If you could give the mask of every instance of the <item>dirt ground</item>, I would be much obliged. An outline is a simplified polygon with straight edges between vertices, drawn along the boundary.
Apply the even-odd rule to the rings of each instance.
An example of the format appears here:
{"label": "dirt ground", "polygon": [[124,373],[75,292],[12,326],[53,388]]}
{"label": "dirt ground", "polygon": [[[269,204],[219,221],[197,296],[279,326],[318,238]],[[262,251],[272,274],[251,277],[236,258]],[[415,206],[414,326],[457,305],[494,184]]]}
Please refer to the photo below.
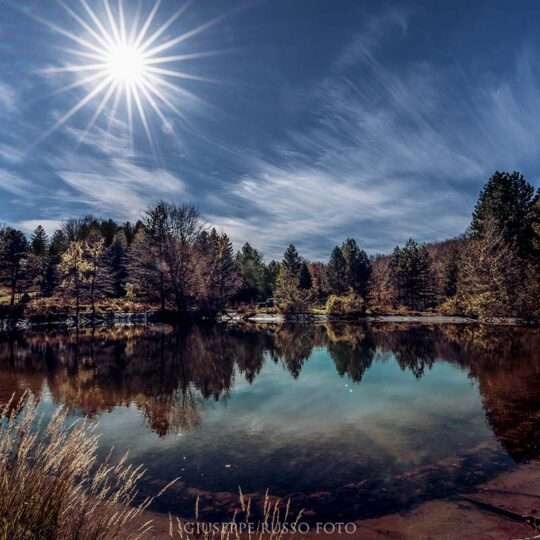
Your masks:
{"label": "dirt ground", "polygon": [[[538,515],[540,525],[540,464],[528,464],[520,467],[478,487],[474,492],[456,496],[452,498],[426,502],[407,512],[391,514],[376,518],[355,522],[355,532],[351,534],[332,534],[311,532],[302,534],[289,535],[285,538],[325,538],[332,540],[338,537],[371,540],[393,539],[406,540],[425,540],[429,539],[446,540],[503,540],[540,537],[540,530],[526,523],[524,518],[528,516],[533,519]],[[153,537],[157,539],[169,538],[169,516],[147,512],[143,520],[154,519],[154,528]]]}

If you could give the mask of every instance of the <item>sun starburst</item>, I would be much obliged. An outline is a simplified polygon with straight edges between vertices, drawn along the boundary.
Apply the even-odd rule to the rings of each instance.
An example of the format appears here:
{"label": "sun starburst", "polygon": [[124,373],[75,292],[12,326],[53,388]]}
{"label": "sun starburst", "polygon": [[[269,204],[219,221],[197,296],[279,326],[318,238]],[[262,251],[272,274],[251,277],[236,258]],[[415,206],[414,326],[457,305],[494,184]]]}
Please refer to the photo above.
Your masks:
{"label": "sun starburst", "polygon": [[187,60],[218,54],[219,51],[178,53],[177,48],[186,41],[217,23],[222,17],[213,19],[174,37],[165,37],[166,33],[185,11],[190,3],[185,4],[159,26],[154,23],[162,0],[155,0],[145,18],[141,22],[140,11],[131,14],[125,13],[123,0],[119,0],[113,7],[109,0],[102,0],[102,14],[92,8],[86,0],[80,0],[80,10],[76,11],[61,0],[56,0],[78,25],[78,29],[70,31],[50,21],[38,19],[52,30],[71,41],[73,47],[62,47],[73,59],[69,64],[40,70],[49,74],[69,74],[75,77],[74,81],[54,93],[66,92],[75,88],[84,88],[87,92],[41,136],[40,141],[65,124],[77,113],[92,103],[97,103],[96,108],[80,138],[81,142],[108,105],[113,118],[117,113],[121,100],[125,103],[127,122],[132,138],[134,116],[137,115],[152,146],[153,140],[147,113],[149,109],[156,114],[165,127],[171,127],[166,114],[173,113],[182,117],[182,112],[178,106],[178,97],[196,97],[177,82],[182,80],[211,81],[181,70],[175,65]]}

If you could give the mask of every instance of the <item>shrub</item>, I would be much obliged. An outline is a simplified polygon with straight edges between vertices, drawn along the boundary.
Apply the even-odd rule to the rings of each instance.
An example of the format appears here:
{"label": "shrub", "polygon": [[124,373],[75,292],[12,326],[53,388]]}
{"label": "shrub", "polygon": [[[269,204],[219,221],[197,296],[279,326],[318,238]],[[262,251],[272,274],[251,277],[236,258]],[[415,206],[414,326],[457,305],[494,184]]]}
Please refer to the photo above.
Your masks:
{"label": "shrub", "polygon": [[326,311],[328,315],[332,317],[349,318],[364,315],[366,308],[365,302],[362,297],[352,292],[347,295],[341,296],[331,295],[328,299],[326,305]]}
{"label": "shrub", "polygon": [[483,319],[491,317],[503,316],[508,313],[507,307],[503,305],[494,293],[490,292],[485,292],[476,294],[458,295],[448,299],[440,305],[439,311],[443,314]]}

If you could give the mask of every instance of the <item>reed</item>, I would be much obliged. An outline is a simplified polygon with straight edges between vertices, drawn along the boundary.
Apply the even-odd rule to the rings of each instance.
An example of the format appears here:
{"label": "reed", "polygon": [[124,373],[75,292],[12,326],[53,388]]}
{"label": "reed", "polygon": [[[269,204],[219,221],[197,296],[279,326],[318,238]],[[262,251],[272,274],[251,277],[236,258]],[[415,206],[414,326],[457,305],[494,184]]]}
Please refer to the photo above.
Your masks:
{"label": "reed", "polygon": [[127,456],[114,463],[111,454],[101,463],[97,463],[98,438],[94,424],[84,420],[68,424],[66,411],[60,408],[46,424],[39,416],[35,399],[26,393],[18,402],[13,399],[0,409],[0,540],[103,540],[148,538],[152,522],[143,523],[132,533],[125,533],[128,524],[139,521],[153,499],[146,499],[140,504],[134,504],[137,493],[136,485],[144,473],[142,468],[127,464]]}
{"label": "reed", "polygon": [[[17,401],[14,397],[0,409],[0,540],[131,540],[156,538],[153,532],[153,520],[146,518],[145,512],[152,503],[174,484],[176,479],[169,483],[156,495],[137,503],[137,484],[144,474],[143,467],[128,464],[126,454],[116,463],[112,457],[112,452],[102,461],[97,459],[98,441],[95,423],[86,419],[70,423],[65,409],[59,407],[47,423],[39,414],[37,402],[31,394],[26,393]],[[169,537],[190,540],[201,538],[252,538],[278,540],[285,535],[281,525],[289,520],[289,502],[282,511],[281,500],[265,495],[262,506],[262,517],[257,520],[256,528],[246,526],[252,522],[252,501],[240,491],[239,508],[228,525],[219,531],[186,533],[186,522],[170,516]],[[199,520],[199,501],[197,498],[195,524],[203,525]],[[293,523],[299,522],[300,514]]]}

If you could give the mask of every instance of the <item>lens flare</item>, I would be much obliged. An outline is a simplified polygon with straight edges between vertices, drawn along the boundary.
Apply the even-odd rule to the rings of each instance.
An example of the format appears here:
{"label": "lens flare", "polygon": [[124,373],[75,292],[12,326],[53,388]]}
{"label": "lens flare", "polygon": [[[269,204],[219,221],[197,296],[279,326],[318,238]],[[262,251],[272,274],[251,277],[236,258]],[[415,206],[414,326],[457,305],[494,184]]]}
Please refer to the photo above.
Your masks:
{"label": "lens flare", "polygon": [[66,92],[74,88],[85,88],[88,92],[48,130],[39,139],[38,143],[63,125],[78,112],[93,102],[97,102],[97,107],[80,139],[82,141],[107,106],[112,103],[112,115],[117,114],[119,102],[123,97],[131,137],[133,137],[133,116],[137,113],[151,146],[153,142],[146,109],[150,109],[161,121],[170,130],[171,123],[166,117],[166,112],[184,117],[177,104],[182,98],[199,99],[177,83],[182,80],[217,82],[178,69],[175,64],[216,54],[220,51],[194,52],[171,54],[174,50],[189,39],[206,30],[221,20],[223,16],[217,17],[174,37],[165,37],[166,33],[185,11],[190,3],[185,4],[160,26],[154,25],[161,1],[157,0],[140,25],[140,13],[136,12],[131,18],[124,12],[123,0],[118,0],[114,10],[109,0],[103,0],[103,12],[100,16],[89,4],[87,0],[80,0],[81,10],[77,12],[61,0],[57,1],[79,26],[74,30],[65,29],[52,22],[34,17],[55,32],[70,40],[76,48],[64,47],[64,51],[76,59],[65,66],[43,69],[43,73],[53,74],[66,73],[76,77],[75,81],[59,89],[56,93]]}

